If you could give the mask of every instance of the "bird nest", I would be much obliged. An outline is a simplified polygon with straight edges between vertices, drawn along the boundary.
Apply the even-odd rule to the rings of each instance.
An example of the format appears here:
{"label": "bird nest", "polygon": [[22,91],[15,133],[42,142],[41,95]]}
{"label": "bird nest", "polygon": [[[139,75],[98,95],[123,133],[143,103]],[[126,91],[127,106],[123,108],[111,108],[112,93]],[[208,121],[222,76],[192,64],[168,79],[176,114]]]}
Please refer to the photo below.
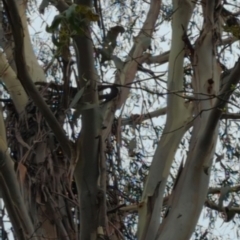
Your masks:
{"label": "bird nest", "polygon": [[[25,165],[25,166],[33,168],[33,166],[42,165],[50,156],[53,162],[62,162],[62,164],[66,165],[65,160],[66,161],[61,148],[55,136],[52,131],[49,127],[41,113],[32,100],[29,100],[24,113],[19,116],[14,107],[12,101],[5,102],[4,110],[7,112],[7,117],[5,122],[7,139],[11,154],[12,159]],[[60,120],[65,118],[64,112],[61,106],[61,94],[53,91],[52,89],[46,89],[40,88],[40,92],[48,105],[51,109],[54,114],[61,124],[64,122]],[[40,158],[35,155],[38,154],[38,156],[40,151],[43,159],[38,159]]]}

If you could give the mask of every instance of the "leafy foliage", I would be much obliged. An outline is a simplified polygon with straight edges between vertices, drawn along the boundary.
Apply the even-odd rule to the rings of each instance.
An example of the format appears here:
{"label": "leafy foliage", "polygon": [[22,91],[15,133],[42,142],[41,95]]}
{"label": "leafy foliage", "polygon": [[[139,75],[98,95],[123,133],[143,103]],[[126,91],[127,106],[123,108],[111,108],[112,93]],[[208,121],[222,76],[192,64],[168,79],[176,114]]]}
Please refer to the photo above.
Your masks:
{"label": "leafy foliage", "polygon": [[238,39],[240,39],[240,21],[235,17],[231,17],[227,19],[226,23],[223,27],[224,31],[231,33],[232,33],[232,35]]}
{"label": "leafy foliage", "polygon": [[[51,25],[46,27],[46,31],[53,34],[53,44],[59,47],[67,45],[69,45],[70,37],[72,37],[78,34],[82,35],[84,32],[85,24],[89,21],[97,21],[99,20],[99,16],[92,11],[92,9],[86,6],[82,5],[72,4],[68,9],[61,13],[55,16],[51,24]],[[59,37],[58,41],[54,35],[57,32],[59,32]]]}

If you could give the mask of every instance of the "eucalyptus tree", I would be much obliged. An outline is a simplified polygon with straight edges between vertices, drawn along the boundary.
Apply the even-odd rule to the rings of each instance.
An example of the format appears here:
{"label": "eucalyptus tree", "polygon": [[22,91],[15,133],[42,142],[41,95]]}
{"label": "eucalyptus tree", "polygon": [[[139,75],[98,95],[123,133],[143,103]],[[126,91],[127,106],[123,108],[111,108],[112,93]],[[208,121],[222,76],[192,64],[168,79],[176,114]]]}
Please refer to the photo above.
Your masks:
{"label": "eucalyptus tree", "polygon": [[[1,39],[0,68],[2,84],[2,107],[0,125],[0,172],[2,197],[6,206],[16,239],[134,239],[183,240],[192,238],[206,240],[216,219],[237,223],[239,210],[239,178],[238,169],[239,149],[237,131],[239,127],[239,94],[240,62],[236,58],[240,36],[239,11],[236,1],[208,1],[172,0],[130,1],[46,0],[39,2],[23,0],[3,0],[1,7]],[[55,15],[51,22],[44,22],[46,38],[31,36],[29,30],[37,6],[41,19],[54,9]],[[202,230],[198,218],[205,211],[209,212],[210,227]],[[155,120],[160,116],[164,117],[159,121]],[[172,34],[162,34],[166,30]]]}

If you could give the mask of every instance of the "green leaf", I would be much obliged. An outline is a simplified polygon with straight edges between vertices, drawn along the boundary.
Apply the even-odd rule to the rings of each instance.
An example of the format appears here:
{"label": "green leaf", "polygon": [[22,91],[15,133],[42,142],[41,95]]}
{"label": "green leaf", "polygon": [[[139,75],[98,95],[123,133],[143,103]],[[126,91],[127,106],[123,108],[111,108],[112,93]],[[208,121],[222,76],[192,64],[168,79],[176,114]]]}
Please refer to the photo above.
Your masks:
{"label": "green leaf", "polygon": [[77,5],[75,9],[76,13],[80,15],[82,15],[87,19],[91,21],[98,21],[99,19],[99,18],[98,14],[94,13],[91,8],[85,5]]}
{"label": "green leaf", "polygon": [[48,26],[46,26],[46,31],[49,33],[53,33],[56,29],[57,31],[57,29],[59,25],[62,21],[64,18],[64,17],[61,13],[60,15],[56,15],[53,20],[51,26],[46,25]]}
{"label": "green leaf", "polygon": [[88,12],[86,15],[87,19],[91,21],[98,21],[99,20],[99,16],[96,14],[92,12]]}
{"label": "green leaf", "polygon": [[78,19],[74,18],[75,19],[71,19],[69,22],[69,26],[70,25],[72,31],[72,35],[78,34],[82,34],[83,32],[83,22]]}
{"label": "green leaf", "polygon": [[66,17],[67,20],[69,20],[73,18],[76,14],[76,4],[72,4],[68,9],[64,11],[64,13]]}

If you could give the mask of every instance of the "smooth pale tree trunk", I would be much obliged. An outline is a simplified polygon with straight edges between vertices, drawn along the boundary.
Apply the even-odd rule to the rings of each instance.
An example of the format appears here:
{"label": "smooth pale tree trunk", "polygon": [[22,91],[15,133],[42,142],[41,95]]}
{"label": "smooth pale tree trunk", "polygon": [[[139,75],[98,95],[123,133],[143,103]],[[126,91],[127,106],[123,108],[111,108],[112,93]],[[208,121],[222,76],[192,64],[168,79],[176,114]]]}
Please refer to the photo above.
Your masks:
{"label": "smooth pale tree trunk", "polygon": [[[215,124],[211,124],[212,119],[211,110],[215,108],[216,99],[209,96],[218,94],[220,86],[220,68],[217,62],[216,55],[216,20],[218,20],[214,14],[215,3],[208,1],[202,4],[205,11],[203,30],[196,44],[193,60],[194,74],[193,82],[195,95],[198,101],[195,101],[195,118],[193,122],[193,130],[190,142],[189,152],[187,158],[186,163],[174,190],[172,194],[172,198],[168,204],[168,211],[159,230],[158,235],[156,239],[161,240],[167,239],[172,240],[176,239],[176,233],[179,240],[189,239],[193,233],[205,200],[209,183],[210,172],[217,139],[218,127],[218,121],[215,121]],[[174,225],[174,232],[172,227]]]}
{"label": "smooth pale tree trunk", "polygon": [[16,0],[17,5],[19,10],[19,14],[22,20],[23,29],[24,33],[24,50],[27,68],[28,71],[31,77],[33,82],[37,82],[41,81],[44,82],[46,81],[46,77],[42,67],[40,66],[36,56],[35,53],[37,50],[36,48],[34,53],[34,46],[31,41],[29,32],[28,27],[28,23],[27,18],[26,11],[28,11],[26,7],[27,0]]}
{"label": "smooth pale tree trunk", "polygon": [[183,62],[185,51],[184,49],[185,45],[183,38],[195,5],[191,0],[175,0],[173,3],[173,11],[174,11],[172,23],[172,38],[171,49],[169,59],[168,82],[168,89],[169,93],[167,103],[167,122],[153,158],[153,159],[144,189],[142,200],[139,206],[139,213],[138,236],[139,240],[149,239],[153,239],[156,237],[160,222],[160,215],[162,207],[163,196],[166,182],[175,153],[184,134],[189,127],[189,124],[192,119],[193,103],[185,101],[183,96],[174,95],[174,92],[181,92],[183,85]]}
{"label": "smooth pale tree trunk", "polygon": [[16,110],[19,114],[23,112],[26,106],[28,99],[28,97],[21,83],[17,77],[16,73],[9,64],[3,52],[0,52],[0,71],[1,77],[7,89],[16,109]]}

